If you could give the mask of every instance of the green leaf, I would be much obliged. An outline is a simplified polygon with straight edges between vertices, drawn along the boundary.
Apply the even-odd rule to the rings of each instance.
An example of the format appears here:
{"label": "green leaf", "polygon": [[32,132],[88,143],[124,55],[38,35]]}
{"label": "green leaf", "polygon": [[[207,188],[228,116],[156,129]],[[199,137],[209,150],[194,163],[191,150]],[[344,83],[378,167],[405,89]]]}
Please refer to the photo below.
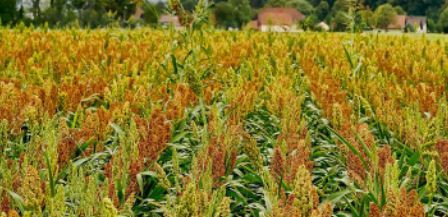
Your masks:
{"label": "green leaf", "polygon": [[329,195],[326,195],[324,201],[327,202],[336,203],[340,202],[342,198],[343,198],[347,195],[348,195],[353,192],[349,189],[344,189],[344,190],[337,192],[334,193]]}
{"label": "green leaf", "polygon": [[344,52],[348,61],[349,61],[350,67],[352,69],[354,68],[354,64],[352,58],[352,57],[347,48],[344,44],[343,46]]}
{"label": "green leaf", "polygon": [[171,60],[173,67],[174,72],[173,72],[176,76],[178,73],[178,66],[176,57],[172,54],[171,56]]}
{"label": "green leaf", "polygon": [[12,191],[5,189],[13,200],[14,200],[17,205],[22,213],[25,211],[24,204],[24,199],[18,194]]}
{"label": "green leaf", "polygon": [[56,193],[56,180],[54,178],[53,172],[51,166],[50,160],[47,152],[45,152],[45,155],[44,155],[47,166],[48,173],[49,177],[49,181],[50,187],[51,197],[54,197]]}
{"label": "green leaf", "polygon": [[143,179],[141,173],[140,173],[136,175],[137,183],[138,183],[140,192],[144,192],[144,186]]}

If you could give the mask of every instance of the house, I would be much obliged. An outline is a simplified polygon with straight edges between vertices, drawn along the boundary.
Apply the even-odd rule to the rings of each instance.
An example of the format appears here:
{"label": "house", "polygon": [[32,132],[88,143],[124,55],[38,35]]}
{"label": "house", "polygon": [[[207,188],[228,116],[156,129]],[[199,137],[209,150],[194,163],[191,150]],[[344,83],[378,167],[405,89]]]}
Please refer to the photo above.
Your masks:
{"label": "house", "polygon": [[175,28],[176,29],[182,29],[183,27],[180,22],[178,16],[170,15],[162,15],[161,17],[160,15],[159,22],[160,24],[165,27],[171,26]]}
{"label": "house", "polygon": [[426,33],[427,31],[427,18],[422,16],[413,16],[401,15],[397,15],[392,23],[388,26],[387,31],[394,32],[409,32]]}
{"label": "house", "polygon": [[272,31],[273,32],[291,32],[298,31],[297,26],[298,22],[305,20],[305,15],[293,8],[265,8],[260,11],[258,15],[256,20],[251,21],[248,25],[248,27],[264,32]]}
{"label": "house", "polygon": [[392,22],[388,25],[387,30],[387,31],[392,32],[402,32],[404,30],[406,21],[406,16],[404,15],[397,15]]}
{"label": "house", "polygon": [[406,29],[405,27],[405,31],[412,32],[422,33],[426,33],[427,31],[427,18],[423,16],[407,16],[405,23]]}

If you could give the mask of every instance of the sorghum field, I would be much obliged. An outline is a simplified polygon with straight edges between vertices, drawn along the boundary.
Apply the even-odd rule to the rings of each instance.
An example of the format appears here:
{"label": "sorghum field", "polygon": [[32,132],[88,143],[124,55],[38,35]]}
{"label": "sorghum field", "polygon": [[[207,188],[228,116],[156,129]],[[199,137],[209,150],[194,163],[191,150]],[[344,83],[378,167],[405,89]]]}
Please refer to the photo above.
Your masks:
{"label": "sorghum field", "polygon": [[244,32],[150,30],[146,29],[132,30],[115,29],[101,30],[64,29],[56,30],[18,28],[0,30],[0,216],[98,216],[105,217],[128,216],[207,217],[242,216],[298,217],[360,216],[378,217],[427,216],[444,216],[448,211],[448,111],[447,98],[448,42],[442,38],[430,39],[423,36],[399,36],[316,33],[289,34]]}

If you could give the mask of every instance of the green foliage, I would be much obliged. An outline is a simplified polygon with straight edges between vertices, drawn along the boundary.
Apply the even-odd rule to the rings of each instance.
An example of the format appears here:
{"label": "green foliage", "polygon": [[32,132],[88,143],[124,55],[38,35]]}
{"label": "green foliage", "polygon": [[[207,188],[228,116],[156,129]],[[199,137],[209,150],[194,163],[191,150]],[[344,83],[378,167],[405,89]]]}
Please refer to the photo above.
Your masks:
{"label": "green foliage", "polygon": [[136,5],[134,1],[128,0],[104,0],[105,2],[105,10],[109,12],[112,12],[116,14],[117,18],[122,21],[126,21],[128,18],[132,16],[135,11]]}
{"label": "green foliage", "polygon": [[216,20],[218,26],[227,28],[228,27],[236,27],[240,28],[252,19],[253,13],[252,9],[250,5],[249,0],[230,0],[226,1],[222,1],[216,4],[215,7],[214,12]]}
{"label": "green foliage", "polygon": [[314,7],[306,0],[269,0],[267,3],[268,6],[275,7],[291,7],[296,9],[306,15],[308,15],[314,12]]}
{"label": "green foliage", "polygon": [[397,15],[396,9],[391,5],[389,4],[386,4],[379,6],[375,11],[374,15],[375,19],[376,27],[383,29],[387,29],[387,28],[394,20]]}
{"label": "green foliage", "polygon": [[230,27],[237,26],[236,22],[234,19],[234,13],[232,5],[228,2],[222,1],[224,2],[220,2],[215,5],[214,13],[215,15],[217,25],[223,27]]}
{"label": "green foliage", "polygon": [[397,15],[406,15],[406,11],[400,6],[396,6],[395,9],[395,10],[397,13]]}
{"label": "green foliage", "polygon": [[146,24],[154,25],[158,23],[161,10],[157,5],[150,3],[145,3],[143,6],[143,19]]}
{"label": "green foliage", "polygon": [[442,31],[446,33],[448,33],[448,7],[444,9],[441,14],[439,20],[438,25],[441,30]]}
{"label": "green foliage", "polygon": [[362,10],[360,11],[360,15],[362,20],[362,24],[363,28],[371,28],[375,26],[375,20],[374,13],[369,9],[365,9],[367,10]]}
{"label": "green foliage", "polygon": [[66,7],[65,2],[64,0],[55,0],[51,6],[49,8],[42,12],[42,20],[44,20],[51,26],[65,26],[76,21],[77,20],[77,16],[74,10],[70,10],[72,9]]}
{"label": "green foliage", "polygon": [[350,4],[349,6],[349,0],[336,0],[333,5],[332,8],[332,9],[331,13],[336,14],[334,13],[341,12],[348,12]]}
{"label": "green foliage", "polygon": [[302,24],[304,29],[309,30],[314,30],[319,21],[318,17],[317,16],[313,14],[314,15],[311,15],[305,18],[305,19]]}
{"label": "green foliage", "polygon": [[268,0],[250,0],[250,5],[254,8],[256,9],[264,7]]}
{"label": "green foliage", "polygon": [[317,7],[316,6],[315,13],[316,15],[319,20],[324,20],[327,16],[330,11],[330,6],[328,2],[326,1],[321,1]]}
{"label": "green foliage", "polygon": [[183,6],[186,10],[191,12],[191,10],[192,12],[197,4],[198,0],[182,0],[181,2]]}
{"label": "green foliage", "polygon": [[3,0],[1,1],[0,2],[0,25],[5,24],[10,24],[16,21],[17,16],[16,5],[16,0]]}
{"label": "green foliage", "polygon": [[347,13],[343,11],[340,11],[336,13],[332,21],[333,29],[333,30],[338,31],[346,31],[348,28],[351,20]]}

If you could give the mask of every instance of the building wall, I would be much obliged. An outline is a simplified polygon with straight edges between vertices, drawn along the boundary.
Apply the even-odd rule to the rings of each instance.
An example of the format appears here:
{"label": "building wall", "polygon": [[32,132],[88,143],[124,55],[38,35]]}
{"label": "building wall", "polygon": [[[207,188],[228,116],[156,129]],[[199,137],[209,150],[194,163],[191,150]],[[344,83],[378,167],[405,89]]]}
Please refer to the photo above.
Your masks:
{"label": "building wall", "polygon": [[423,28],[420,28],[420,26],[417,30],[418,33],[426,33],[427,31],[427,25],[425,22],[423,25]]}
{"label": "building wall", "polygon": [[260,30],[263,32],[295,32],[299,30],[295,27],[297,26],[278,25],[261,25]]}

